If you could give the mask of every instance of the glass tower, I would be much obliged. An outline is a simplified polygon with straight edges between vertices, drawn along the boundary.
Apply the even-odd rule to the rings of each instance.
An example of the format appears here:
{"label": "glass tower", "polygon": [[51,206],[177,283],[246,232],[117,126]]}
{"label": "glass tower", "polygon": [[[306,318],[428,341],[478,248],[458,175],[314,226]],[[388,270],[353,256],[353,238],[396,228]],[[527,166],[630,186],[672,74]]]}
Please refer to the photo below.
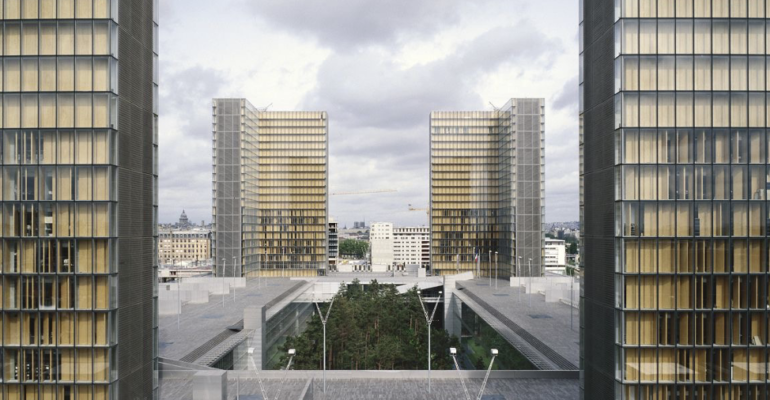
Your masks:
{"label": "glass tower", "polygon": [[325,112],[298,111],[294,112],[257,110],[246,99],[214,99],[214,243],[217,271],[222,276],[313,276],[325,273],[328,263],[327,189],[328,185],[328,118]]}
{"label": "glass tower", "polygon": [[495,274],[495,264],[497,260],[498,276],[540,276],[542,272],[543,225],[545,208],[544,189],[544,99],[511,99],[503,108],[492,111],[433,111],[430,116],[431,160],[431,198],[430,202],[431,238],[431,268],[434,274],[454,273],[458,271],[477,271],[481,275]]}
{"label": "glass tower", "polygon": [[585,271],[583,336],[584,398],[625,398],[764,399],[767,394],[768,288],[768,265],[766,200],[768,188],[767,93],[766,0],[584,0],[581,11],[581,137]]}
{"label": "glass tower", "polygon": [[157,387],[156,362],[157,332],[155,278],[157,271],[157,55],[157,5],[150,0],[0,0],[2,26],[0,31],[1,151],[1,258],[0,298],[2,350],[0,354],[0,385],[3,399],[106,399],[153,398]]}

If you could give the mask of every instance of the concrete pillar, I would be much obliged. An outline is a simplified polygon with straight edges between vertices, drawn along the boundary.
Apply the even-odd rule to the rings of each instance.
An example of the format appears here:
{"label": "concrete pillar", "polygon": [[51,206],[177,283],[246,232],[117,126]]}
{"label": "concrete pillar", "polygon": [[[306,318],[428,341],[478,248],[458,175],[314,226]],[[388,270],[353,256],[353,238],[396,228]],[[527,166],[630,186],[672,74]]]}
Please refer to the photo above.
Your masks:
{"label": "concrete pillar", "polygon": [[196,372],[193,378],[194,389],[193,392],[193,400],[227,400],[227,371],[223,370],[206,370]]}

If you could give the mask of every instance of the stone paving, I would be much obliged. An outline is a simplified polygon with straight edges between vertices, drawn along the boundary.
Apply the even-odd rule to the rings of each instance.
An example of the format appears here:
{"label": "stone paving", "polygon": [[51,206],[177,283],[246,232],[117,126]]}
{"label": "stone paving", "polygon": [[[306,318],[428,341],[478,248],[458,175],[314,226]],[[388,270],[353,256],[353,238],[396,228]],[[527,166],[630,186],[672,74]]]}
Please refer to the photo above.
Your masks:
{"label": "stone paving", "polygon": [[[312,394],[304,400],[357,400],[382,399],[457,400],[466,400],[460,381],[456,379],[433,379],[431,395],[427,393],[427,382],[423,379],[407,379],[403,380],[385,379],[328,379],[326,397],[323,392],[323,380],[314,378]],[[578,379],[489,379],[484,394],[500,396],[505,399],[518,400],[575,399],[579,398]],[[275,400],[280,387],[283,386],[277,400],[300,399],[308,380],[287,379],[282,386],[279,379],[265,379],[263,383],[270,399]],[[192,400],[192,379],[187,379],[161,379],[160,396],[161,400]],[[237,400],[236,394],[247,395],[262,395],[257,379],[250,378],[232,379],[228,380],[228,400]],[[483,380],[479,379],[465,379],[471,399],[475,399]]]}

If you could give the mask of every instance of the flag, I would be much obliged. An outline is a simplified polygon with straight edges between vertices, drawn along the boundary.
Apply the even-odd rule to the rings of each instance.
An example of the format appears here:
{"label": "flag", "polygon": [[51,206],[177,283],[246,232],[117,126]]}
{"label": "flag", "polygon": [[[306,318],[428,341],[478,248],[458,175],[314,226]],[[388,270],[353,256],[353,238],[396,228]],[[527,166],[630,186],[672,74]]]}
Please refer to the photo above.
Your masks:
{"label": "flag", "polygon": [[477,262],[479,259],[479,255],[478,248],[474,248],[475,255],[474,256],[474,262]]}

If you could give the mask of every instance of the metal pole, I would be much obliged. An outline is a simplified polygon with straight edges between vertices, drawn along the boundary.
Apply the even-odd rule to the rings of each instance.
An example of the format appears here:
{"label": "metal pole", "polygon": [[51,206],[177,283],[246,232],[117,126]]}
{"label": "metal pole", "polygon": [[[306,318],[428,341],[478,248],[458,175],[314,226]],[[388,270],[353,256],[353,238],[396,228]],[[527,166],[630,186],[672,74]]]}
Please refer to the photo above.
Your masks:
{"label": "metal pole", "polygon": [[180,278],[178,274],[176,278],[177,280],[178,310],[178,329],[180,329],[181,308],[181,301],[180,282]]}
{"label": "metal pole", "polygon": [[570,293],[571,297],[570,300],[570,309],[571,313],[570,314],[571,318],[571,322],[570,327],[571,325],[571,331],[574,330],[573,325],[573,314],[574,306],[573,302],[574,296],[574,274],[571,278]]}
{"label": "metal pole", "polygon": [[[431,380],[430,376],[431,368],[431,327],[435,314],[437,310],[438,302],[438,298],[434,305],[434,308],[431,314],[429,316],[427,309],[426,309],[419,291],[418,292],[418,298],[425,315],[428,331],[428,392],[431,393]],[[444,293],[439,290],[439,298]]]}
{"label": "metal pole", "polygon": [[323,385],[324,395],[326,392],[326,339],[326,326],[330,313],[332,307],[335,299],[335,297],[332,297],[332,300],[325,316],[321,312],[320,307],[317,302],[314,302],[323,326]]}
{"label": "metal pole", "polygon": [[459,267],[460,257],[459,250],[457,255],[456,262],[456,273],[459,274]]}
{"label": "metal pole", "polygon": [[[233,256],[233,261],[234,259],[233,266],[233,278],[237,277],[236,276],[236,272],[235,270],[236,264],[236,260],[237,256]],[[235,304],[235,282],[233,282],[233,301]]]}
{"label": "metal pole", "polygon": [[285,250],[286,250],[284,246],[282,249],[283,253],[282,260],[282,277],[285,277],[285,257],[286,253]]}
{"label": "metal pole", "polygon": [[489,284],[491,290],[492,279],[491,281],[491,265],[492,261],[491,256],[492,253],[490,249],[488,252],[488,266]]}
{"label": "metal pole", "polygon": [[531,258],[529,258],[529,264],[528,268],[529,276],[529,297],[528,295],[529,301],[529,306],[531,307],[532,294],[531,285],[532,274],[531,269]]}
{"label": "metal pole", "polygon": [[226,264],[226,259],[224,258],[222,258],[223,262],[222,273],[222,278],[221,276],[222,282],[222,292],[223,290],[222,297],[223,295],[222,301],[222,305],[224,309],[225,306],[225,296],[226,298],[225,291],[225,283],[224,279]]}
{"label": "metal pole", "polygon": [[452,354],[452,356],[456,369],[457,372],[464,390],[466,400],[471,400],[471,398],[466,385],[465,384],[462,374],[460,372],[460,367],[455,354]]}
{"label": "metal pole", "polygon": [[520,304],[521,302],[521,288],[520,273],[519,271],[520,265],[522,258],[521,256],[518,256],[518,261],[516,264],[516,273],[518,292],[518,300]]}
{"label": "metal pole", "polygon": [[498,252],[495,252],[495,289],[497,292],[498,288],[498,259],[499,257]]}
{"label": "metal pole", "polygon": [[[479,393],[477,397],[477,400],[481,400],[483,396],[483,393],[489,377],[496,355],[494,352],[487,371]],[[493,349],[492,350],[496,352],[496,351],[497,350]]]}
{"label": "metal pole", "polygon": [[325,376],[326,370],[326,324],[324,321],[323,328],[323,342],[324,340],[323,346],[324,350],[323,359],[323,387],[324,395],[326,392],[326,374]]}

